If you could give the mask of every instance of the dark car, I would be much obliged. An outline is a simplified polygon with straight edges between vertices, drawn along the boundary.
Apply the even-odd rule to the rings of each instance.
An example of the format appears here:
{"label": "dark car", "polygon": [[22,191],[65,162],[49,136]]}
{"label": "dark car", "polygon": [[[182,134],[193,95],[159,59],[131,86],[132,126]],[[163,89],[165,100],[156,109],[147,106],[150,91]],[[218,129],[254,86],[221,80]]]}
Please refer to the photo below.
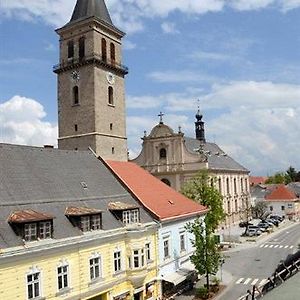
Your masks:
{"label": "dark car", "polygon": [[242,227],[247,227],[247,224],[249,226],[250,225],[254,225],[252,223],[245,221],[243,221],[239,223],[239,227],[244,228]]}

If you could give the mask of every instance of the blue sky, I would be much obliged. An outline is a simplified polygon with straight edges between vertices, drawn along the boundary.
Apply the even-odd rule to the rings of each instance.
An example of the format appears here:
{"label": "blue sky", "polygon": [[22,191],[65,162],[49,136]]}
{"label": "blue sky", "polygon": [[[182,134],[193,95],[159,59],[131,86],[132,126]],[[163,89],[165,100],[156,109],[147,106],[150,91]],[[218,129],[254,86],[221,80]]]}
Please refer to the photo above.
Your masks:
{"label": "blue sky", "polygon": [[[187,136],[194,136],[194,119],[198,98],[206,123],[207,140],[215,142],[255,174],[267,175],[279,170],[285,170],[291,165],[300,170],[299,146],[300,118],[300,0],[141,0],[106,0],[115,25],[128,33],[124,41],[124,63],[131,69],[126,81],[127,123],[128,143],[132,157],[140,152],[140,138],[145,130],[149,131],[158,121],[157,114],[162,110],[165,114],[164,121],[176,130],[180,125]],[[58,37],[53,30],[68,22],[76,0],[1,0],[0,9],[0,141],[34,145],[55,144],[57,136],[57,117],[56,76],[52,72],[52,66],[58,62]]]}

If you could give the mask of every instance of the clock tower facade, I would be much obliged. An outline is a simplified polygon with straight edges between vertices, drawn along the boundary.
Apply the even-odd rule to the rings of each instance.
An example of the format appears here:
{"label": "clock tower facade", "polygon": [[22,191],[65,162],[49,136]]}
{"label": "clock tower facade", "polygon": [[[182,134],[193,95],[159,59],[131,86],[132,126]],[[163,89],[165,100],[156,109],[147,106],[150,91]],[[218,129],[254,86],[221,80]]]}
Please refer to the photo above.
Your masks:
{"label": "clock tower facade", "polygon": [[59,131],[58,148],[68,150],[86,150],[90,147],[98,155],[105,159],[127,161],[126,117],[125,98],[125,76],[128,72],[127,68],[122,65],[122,58],[121,39],[125,34],[114,26],[107,10],[104,0],[77,0],[75,8],[70,22],[56,31],[60,37],[60,57],[59,64],[53,68],[58,77],[58,117]]}

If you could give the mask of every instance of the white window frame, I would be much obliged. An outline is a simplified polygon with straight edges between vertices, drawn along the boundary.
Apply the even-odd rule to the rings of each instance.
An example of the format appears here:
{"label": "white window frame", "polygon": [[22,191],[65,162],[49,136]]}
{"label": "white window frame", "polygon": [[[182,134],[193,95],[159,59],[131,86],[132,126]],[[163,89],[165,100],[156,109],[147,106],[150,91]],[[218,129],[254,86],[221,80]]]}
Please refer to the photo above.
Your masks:
{"label": "white window frame", "polygon": [[293,209],[293,204],[292,203],[288,203],[287,206],[288,209]]}
{"label": "white window frame", "polygon": [[52,237],[52,222],[50,221],[42,221],[41,223],[40,221],[38,225],[39,231],[38,237],[41,239],[47,239]]}
{"label": "white window frame", "polygon": [[[70,268],[68,262],[64,261],[62,261],[57,267],[57,288],[58,292],[60,292],[66,290],[70,288],[70,275],[69,277],[70,272]],[[59,284],[59,278],[62,277],[62,286],[60,289]],[[67,280],[67,284],[65,287],[64,281],[66,275]],[[59,273],[59,268],[62,268],[63,273]],[[65,270],[64,272],[63,268],[67,268],[66,272]]]}
{"label": "white window frame", "polygon": [[[89,267],[90,281],[96,281],[102,278],[102,262],[101,255],[97,253],[90,257],[89,262]],[[96,269],[98,265],[99,271],[99,276],[95,276],[96,274]],[[96,261],[98,258],[98,263],[95,263],[95,259]],[[93,262],[93,263],[90,262],[94,261]]]}
{"label": "white window frame", "polygon": [[[32,267],[29,272],[27,272],[25,277],[26,283],[26,294],[27,298],[25,299],[29,300],[34,299],[38,299],[42,297],[42,274],[41,270],[36,267]],[[33,283],[38,283],[39,295],[34,295],[34,297],[29,298],[29,290],[28,292],[29,285],[35,284]],[[39,275],[38,280],[32,281],[29,284],[28,280],[28,276],[32,276],[34,275],[37,274]],[[33,292],[34,290],[34,285],[33,287]]]}
{"label": "white window frame", "polygon": [[[122,251],[118,249],[119,250],[115,250],[113,254],[113,267],[114,273],[118,273],[122,271]],[[115,255],[117,254],[119,254],[117,258]],[[117,269],[116,267],[117,265]]]}
{"label": "white window frame", "polygon": [[[133,249],[132,254],[132,268],[135,269],[143,268],[145,265],[146,264],[145,250],[144,248],[139,248],[141,249]],[[136,264],[137,261],[137,266]]]}
{"label": "white window frame", "polygon": [[134,224],[139,223],[139,209],[135,209],[131,210],[124,210],[122,213],[122,219],[123,223],[127,225],[130,224]]}
{"label": "white window frame", "polygon": [[100,230],[101,228],[101,215],[99,214],[95,214],[97,215],[91,215],[90,218],[90,228],[92,231],[95,230]]}
{"label": "white window frame", "polygon": [[[25,241],[29,241],[28,242],[37,240],[38,238],[38,225],[35,221],[35,223],[25,223],[24,226],[24,237]],[[26,235],[26,231],[28,232]]]}
{"label": "white window frame", "polygon": [[[188,249],[185,248],[187,248],[186,245],[187,247],[186,243],[186,232],[182,230],[182,231],[179,232],[180,249],[180,252],[184,252]],[[182,243],[183,241],[183,245]]]}
{"label": "white window frame", "polygon": [[151,242],[147,242],[145,245],[145,253],[147,262],[151,261]]}
{"label": "white window frame", "polygon": [[[168,237],[164,237],[163,240],[163,256],[165,260],[170,258],[171,256],[170,252],[172,251],[170,251],[171,245],[170,236],[166,236]],[[166,250],[165,252],[166,246],[165,248],[165,243],[167,243],[168,255],[166,255]]]}

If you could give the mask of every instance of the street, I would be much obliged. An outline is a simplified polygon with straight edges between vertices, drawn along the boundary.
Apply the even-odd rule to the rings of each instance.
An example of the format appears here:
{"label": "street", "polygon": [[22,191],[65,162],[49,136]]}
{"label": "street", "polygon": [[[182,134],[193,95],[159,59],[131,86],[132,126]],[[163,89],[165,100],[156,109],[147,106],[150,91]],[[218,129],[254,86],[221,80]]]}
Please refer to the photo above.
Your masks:
{"label": "street", "polygon": [[249,248],[238,248],[229,252],[225,253],[226,257],[225,263],[223,266],[223,270],[227,273],[232,275],[231,281],[223,294],[218,297],[218,299],[225,300],[232,300],[237,299],[247,291],[253,285],[260,285],[273,273],[280,261],[285,259],[288,255],[297,251],[300,238],[300,224],[295,224],[295,225],[284,229],[277,233],[271,234],[269,237],[257,242],[254,246],[249,246]]}

